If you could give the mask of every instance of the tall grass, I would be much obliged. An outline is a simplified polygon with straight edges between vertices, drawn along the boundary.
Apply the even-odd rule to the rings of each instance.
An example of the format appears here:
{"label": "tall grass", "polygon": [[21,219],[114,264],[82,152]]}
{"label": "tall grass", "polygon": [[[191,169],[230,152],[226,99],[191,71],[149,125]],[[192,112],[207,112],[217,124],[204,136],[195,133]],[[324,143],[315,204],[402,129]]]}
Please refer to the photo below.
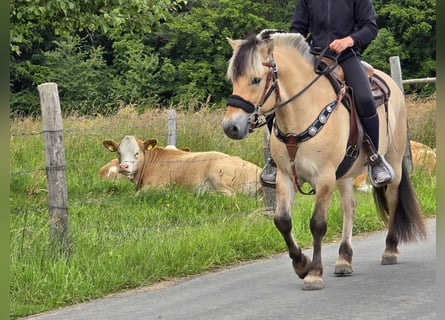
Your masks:
{"label": "tall grass", "polygon": [[[113,116],[84,118],[73,116],[64,119],[64,136],[67,170],[69,209],[69,233],[72,249],[69,257],[58,256],[50,249],[49,238],[45,170],[40,118],[12,119],[10,144],[11,160],[11,216],[10,221],[11,319],[100,297],[110,293],[151,284],[167,279],[195,274],[218,267],[286,251],[285,244],[267,212],[262,211],[263,203],[261,199],[239,196],[229,197],[214,193],[198,194],[176,187],[135,194],[133,185],[127,180],[106,181],[97,178],[98,169],[115,156],[100,145],[102,140],[110,138],[119,141],[125,134],[132,134],[144,139],[155,137],[161,146],[167,144],[167,122],[166,111],[152,110],[139,114],[130,106]],[[261,129],[242,141],[229,140],[222,132],[220,124],[223,112],[204,108],[197,112],[187,110],[177,113],[177,147],[189,147],[193,151],[215,150],[237,155],[260,166],[263,161],[263,134]],[[309,223],[313,208],[313,197],[297,195],[292,213],[294,233],[298,243],[304,247],[312,245]],[[382,229],[384,225],[379,221],[370,193],[357,193],[357,209],[354,234]],[[412,178],[426,216],[435,214],[435,178],[415,171]],[[341,214],[339,210],[339,194],[335,192],[330,209],[327,241],[337,239],[341,231]]]}

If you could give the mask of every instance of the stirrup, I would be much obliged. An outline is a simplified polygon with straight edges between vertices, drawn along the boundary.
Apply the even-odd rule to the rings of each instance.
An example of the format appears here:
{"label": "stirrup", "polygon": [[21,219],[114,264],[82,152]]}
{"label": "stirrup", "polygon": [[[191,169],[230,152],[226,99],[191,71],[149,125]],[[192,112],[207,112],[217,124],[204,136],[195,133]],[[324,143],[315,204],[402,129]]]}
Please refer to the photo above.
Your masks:
{"label": "stirrup", "polygon": [[264,178],[265,176],[274,174],[272,173],[274,172],[266,173],[266,171],[268,167],[273,168],[275,169],[275,174],[276,174],[276,168],[271,157],[270,157],[268,158],[267,158],[266,162],[260,174],[260,182],[262,186],[271,188],[275,189],[276,187],[276,175],[275,177],[275,182],[269,182],[272,180],[266,181]]}
{"label": "stirrup", "polygon": [[[376,188],[381,188],[394,181],[395,173],[392,167],[386,160],[383,155],[380,155],[376,153],[369,157],[368,171],[370,179],[371,184]],[[390,176],[390,179],[386,181],[379,183],[375,181],[373,174],[373,168],[379,166],[383,166]]]}

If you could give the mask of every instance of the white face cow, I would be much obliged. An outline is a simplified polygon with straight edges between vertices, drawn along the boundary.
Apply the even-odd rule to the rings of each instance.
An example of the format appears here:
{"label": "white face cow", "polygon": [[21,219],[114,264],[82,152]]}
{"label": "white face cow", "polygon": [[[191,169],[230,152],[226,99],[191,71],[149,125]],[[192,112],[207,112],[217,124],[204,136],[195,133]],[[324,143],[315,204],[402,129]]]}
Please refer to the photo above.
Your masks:
{"label": "white face cow", "polygon": [[137,173],[141,171],[143,165],[144,159],[144,150],[149,149],[155,146],[157,142],[155,139],[151,139],[144,142],[132,136],[126,135],[122,140],[120,144],[119,144],[112,140],[104,140],[103,144],[109,151],[116,152],[118,157],[119,163],[119,173],[124,175],[133,180]]}
{"label": "white face cow", "polygon": [[114,165],[118,167],[119,173],[126,176],[134,183],[136,191],[176,186],[182,187],[200,192],[215,191],[231,195],[240,192],[250,196],[259,195],[262,191],[258,178],[261,168],[236,156],[231,156],[217,151],[199,152],[187,152],[188,148],[179,151],[175,146],[165,147],[157,147],[157,139],[150,139],[143,141],[133,136],[125,136],[121,142],[117,143],[111,140],[104,140],[103,145],[107,150],[117,153],[118,159],[114,159]]}

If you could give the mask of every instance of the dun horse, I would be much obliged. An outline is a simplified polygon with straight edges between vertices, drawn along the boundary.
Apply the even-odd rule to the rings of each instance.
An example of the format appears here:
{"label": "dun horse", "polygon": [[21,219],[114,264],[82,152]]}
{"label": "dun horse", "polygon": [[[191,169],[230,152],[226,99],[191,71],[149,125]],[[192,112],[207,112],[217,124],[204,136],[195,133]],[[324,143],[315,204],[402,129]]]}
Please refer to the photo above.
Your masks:
{"label": "dun horse", "polygon": [[[277,166],[276,203],[274,222],[285,240],[295,273],[304,281],[303,290],[315,290],[323,288],[322,241],[327,229],[327,213],[333,191],[336,186],[340,193],[343,221],[342,238],[334,271],[337,276],[352,274],[352,250],[351,243],[353,222],[356,204],[352,183],[354,177],[366,171],[367,156],[361,140],[355,153],[355,161],[339,174],[339,167],[350,154],[351,112],[346,108],[343,96],[345,87],[336,90],[326,75],[332,70],[327,66],[323,72],[317,72],[314,66],[321,63],[313,54],[302,35],[265,30],[259,34],[243,40],[229,40],[234,52],[229,62],[227,75],[233,86],[233,92],[228,101],[226,113],[222,123],[225,134],[232,139],[243,139],[267,116],[275,114],[274,128],[270,138],[270,152]],[[426,234],[423,218],[403,159],[406,143],[407,113],[402,92],[392,78],[378,70],[374,72],[388,85],[390,93],[386,106],[378,108],[380,123],[380,136],[379,151],[393,167],[395,174],[393,182],[384,187],[372,188],[377,211],[388,226],[385,249],[382,256],[381,264],[397,264],[398,244],[424,238]],[[312,259],[302,253],[292,234],[291,208],[295,196],[303,183],[308,183],[313,189],[315,196],[315,205],[309,227],[313,237],[313,255]]]}

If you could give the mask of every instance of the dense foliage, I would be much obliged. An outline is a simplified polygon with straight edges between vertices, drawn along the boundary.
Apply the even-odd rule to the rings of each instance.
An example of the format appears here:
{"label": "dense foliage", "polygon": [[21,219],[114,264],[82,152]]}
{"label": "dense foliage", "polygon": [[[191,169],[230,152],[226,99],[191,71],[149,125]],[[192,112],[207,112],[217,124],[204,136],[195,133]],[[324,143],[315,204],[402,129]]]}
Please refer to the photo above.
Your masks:
{"label": "dense foliage", "polygon": [[[221,107],[230,91],[230,86],[224,77],[231,50],[225,37],[243,38],[248,34],[266,28],[278,28],[287,30],[296,1],[274,0],[200,0],[108,0],[77,1],[69,0],[52,0],[31,2],[24,0],[10,0],[11,41],[10,70],[11,114],[38,114],[40,110],[37,89],[38,84],[45,82],[57,82],[63,110],[68,113],[91,114],[112,112],[122,105],[133,104],[140,108],[188,104],[192,101],[209,101]],[[390,56],[396,55],[400,56],[404,78],[435,77],[435,39],[436,29],[435,0],[414,0],[392,1],[374,0],[380,29],[378,37],[367,49],[363,57],[381,70],[389,71],[388,60]],[[434,91],[434,84],[417,90]]]}

